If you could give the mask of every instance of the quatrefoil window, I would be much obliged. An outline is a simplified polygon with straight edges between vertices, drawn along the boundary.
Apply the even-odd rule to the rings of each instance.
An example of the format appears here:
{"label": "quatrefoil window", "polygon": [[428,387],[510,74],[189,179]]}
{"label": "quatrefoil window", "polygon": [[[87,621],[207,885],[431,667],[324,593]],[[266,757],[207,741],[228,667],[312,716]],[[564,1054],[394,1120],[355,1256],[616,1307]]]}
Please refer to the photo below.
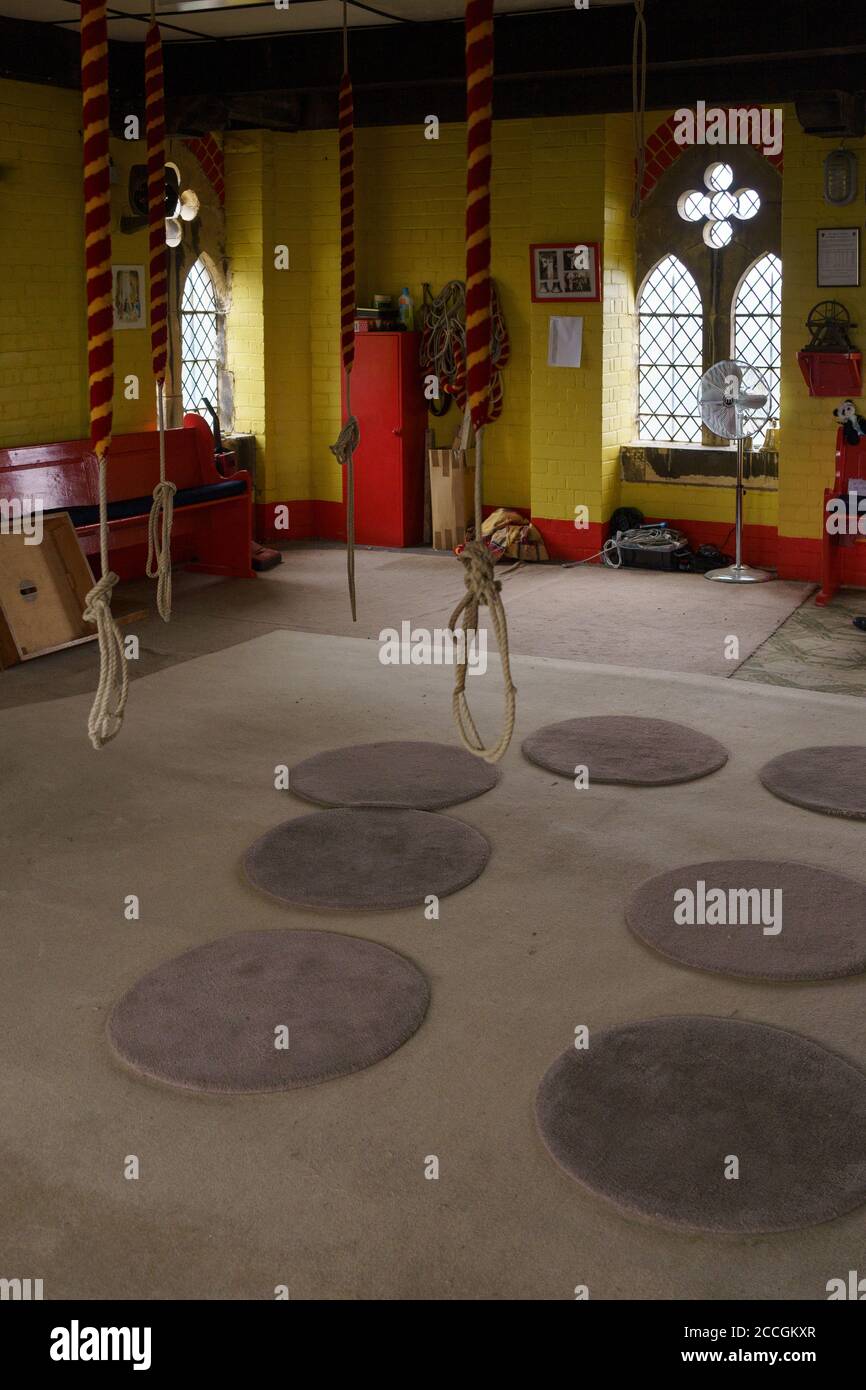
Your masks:
{"label": "quatrefoil window", "polygon": [[753,218],[760,209],[761,201],[758,193],[754,189],[742,187],[734,192],[729,191],[734,178],[732,167],[723,161],[709,165],[704,174],[706,191],[689,190],[681,194],[677,202],[679,216],[689,222],[696,223],[706,219],[702,232],[703,240],[711,249],[721,249],[729,244],[733,236],[732,218],[743,221]]}

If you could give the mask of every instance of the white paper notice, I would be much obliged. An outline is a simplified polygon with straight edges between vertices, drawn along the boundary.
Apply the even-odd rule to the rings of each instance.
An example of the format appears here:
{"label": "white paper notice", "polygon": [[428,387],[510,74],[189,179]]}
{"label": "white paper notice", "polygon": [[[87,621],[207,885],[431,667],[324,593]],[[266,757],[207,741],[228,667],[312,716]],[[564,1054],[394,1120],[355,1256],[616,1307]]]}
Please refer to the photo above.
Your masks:
{"label": "white paper notice", "polygon": [[583,318],[575,316],[549,316],[548,365],[560,367],[580,367],[581,361]]}
{"label": "white paper notice", "polygon": [[817,283],[819,287],[829,287],[860,286],[859,247],[859,228],[818,229],[818,274]]}

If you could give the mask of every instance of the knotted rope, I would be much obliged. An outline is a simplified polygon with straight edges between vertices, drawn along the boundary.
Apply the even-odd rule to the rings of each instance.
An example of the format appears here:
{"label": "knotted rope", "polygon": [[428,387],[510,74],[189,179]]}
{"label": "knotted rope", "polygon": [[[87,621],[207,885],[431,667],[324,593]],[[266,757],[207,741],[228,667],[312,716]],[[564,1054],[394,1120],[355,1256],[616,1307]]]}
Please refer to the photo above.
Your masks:
{"label": "knotted rope", "polygon": [[[495,578],[493,557],[476,528],[476,538],[465,546],[459,557],[464,566],[465,594],[453,612],[449,626],[456,633],[459,619],[464,636],[452,700],[452,711],[462,744],[467,750],[491,763],[498,762],[507,750],[513,734],[516,711],[516,691],[511,676],[506,618],[501,596],[501,583]],[[505,691],[505,712],[503,729],[496,744],[486,748],[473,719],[465,691],[468,664],[469,634],[478,635],[478,613],[481,605],[488,608],[501,659]],[[478,471],[483,438],[480,432],[476,438],[476,507]]]}
{"label": "knotted rope", "polygon": [[151,0],[151,20],[147,33],[145,51],[145,109],[148,186],[151,346],[153,373],[157,385],[160,479],[154,489],[148,529],[147,577],[157,579],[157,609],[164,622],[170,621],[172,598],[171,556],[170,546],[176,485],[166,479],[164,393],[167,356],[167,291],[165,217],[165,133],[163,60],[160,31]]}
{"label": "knotted rope", "polygon": [[347,464],[351,456],[352,451],[356,448],[360,438],[360,431],[357,419],[351,414],[342,428],[336,442],[328,447],[341,465]]}
{"label": "knotted rope", "polygon": [[632,56],[632,99],[633,133],[635,152],[635,182],[631,212],[632,218],[637,218],[640,210],[642,188],[646,164],[644,120],[646,102],[647,46],[647,30],[644,12],[645,0],[634,0],[635,15]]}
{"label": "knotted rope", "polygon": [[344,374],[345,421],[337,440],[330,450],[346,468],[347,573],[351,609],[353,621],[357,621],[354,559],[355,531],[354,451],[360,440],[359,424],[351,411],[350,377],[354,359],[355,272],[354,209],[354,150],[353,95],[348,64],[347,4],[343,1],[343,71],[339,91],[339,158],[341,249],[341,350]]}
{"label": "knotted rope", "polygon": [[120,632],[111,614],[111,596],[119,577],[109,569],[107,501],[107,457],[112,431],[114,374],[113,363],[113,294],[111,260],[108,53],[105,0],[81,0],[81,66],[83,105],[83,149],[84,181],[90,443],[98,470],[101,577],[86,595],[83,619],[96,625],[100,657],[99,681],[88,721],[88,733],[94,748],[100,748],[121,729],[128,691],[128,674]]}
{"label": "knotted rope", "polygon": [[101,577],[86,596],[83,619],[96,625],[100,655],[99,681],[88,720],[88,733],[94,748],[100,748],[120,731],[127,701],[129,678],[121,633],[111,614],[111,597],[119,576],[109,569],[108,548],[108,527],[101,522],[106,510],[107,469],[105,456],[98,457],[99,482]]}
{"label": "knotted rope", "polygon": [[157,579],[157,609],[164,622],[170,621],[172,600],[171,543],[174,498],[177,489],[174,483],[166,479],[165,468],[164,383],[161,379],[158,383],[158,417],[160,464],[160,481],[153,489],[153,501],[148,522],[148,552],[146,566],[147,577]]}
{"label": "knotted rope", "polygon": [[[461,741],[469,751],[491,763],[497,762],[508,748],[514,729],[516,691],[511,678],[506,619],[490,553],[482,540],[483,498],[483,432],[490,415],[491,359],[490,200],[493,61],[493,0],[467,0],[465,20],[467,95],[466,302],[466,388],[468,405],[476,435],[475,536],[459,557],[464,566],[466,593],[452,615],[450,626],[454,632],[460,618],[464,638],[462,658],[458,663],[452,708]],[[467,632],[477,633],[478,611],[484,605],[489,611],[501,658],[506,704],[504,727],[497,742],[489,748],[484,745],[471,714],[465,691],[467,668]]]}

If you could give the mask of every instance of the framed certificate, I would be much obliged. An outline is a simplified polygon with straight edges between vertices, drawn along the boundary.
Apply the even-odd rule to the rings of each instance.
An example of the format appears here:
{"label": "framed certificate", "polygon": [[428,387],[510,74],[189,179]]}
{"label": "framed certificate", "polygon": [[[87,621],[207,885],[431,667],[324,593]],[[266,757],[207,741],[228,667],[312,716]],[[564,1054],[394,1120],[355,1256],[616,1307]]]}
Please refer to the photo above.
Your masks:
{"label": "framed certificate", "polygon": [[860,283],[860,227],[845,228],[819,228],[817,232],[817,287],[858,287]]}

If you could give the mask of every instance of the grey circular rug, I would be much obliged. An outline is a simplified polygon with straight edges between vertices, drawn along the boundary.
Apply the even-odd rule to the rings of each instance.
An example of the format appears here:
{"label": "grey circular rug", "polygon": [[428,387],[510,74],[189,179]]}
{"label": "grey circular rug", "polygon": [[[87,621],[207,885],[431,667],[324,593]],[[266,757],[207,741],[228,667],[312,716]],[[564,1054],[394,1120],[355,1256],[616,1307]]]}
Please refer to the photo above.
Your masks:
{"label": "grey circular rug", "polygon": [[866,1201],[866,1073],[800,1034],[751,1022],[698,1016],[658,1018],[590,1034],[588,1049],[564,1051],[544,1075],[537,1094],[536,1113],[541,1136],[554,1159],[581,1184],[627,1212],[692,1230],[751,1233],[793,1230],[846,1213]]}
{"label": "grey circular rug", "polygon": [[690,966],[743,978],[797,981],[821,980],[861,973],[866,969],[866,884],[820,868],[787,861],[723,860],[685,866],[649,879],[638,887],[626,907],[626,920],[632,932],[664,956]]}
{"label": "grey circular rug", "polygon": [[137,1071],[170,1084],[202,1091],[231,1093],[288,1090],[358,1071],[388,1056],[418,1029],[429,1004],[428,982],[413,963],[388,948],[367,940],[327,932],[279,930],[237,934],[194,949],[161,965],[137,982],[116,1005],[107,1024],[110,1044],[122,1060]]}
{"label": "grey circular rug", "polygon": [[292,768],[290,780],[291,791],[308,800],[330,806],[378,806],[438,810],[472,799],[491,789],[500,781],[501,771],[458,746],[420,741],[393,741],[354,745],[326,751],[311,757]]}
{"label": "grey circular rug", "polygon": [[285,822],[266,833],[247,850],[243,863],[248,880],[256,887],[285,902],[313,908],[357,910],[399,908],[422,904],[428,895],[444,896],[463,888],[480,875],[489,859],[490,844],[475,828],[450,817],[409,809],[339,809],[321,811]]}
{"label": "grey circular rug", "polygon": [[781,755],[764,765],[759,774],[763,785],[777,797],[807,809],[826,814],[856,819],[866,819],[866,746],[823,746],[798,749]]}
{"label": "grey circular rug", "polygon": [[728,759],[727,750],[713,738],[680,724],[658,719],[627,716],[594,716],[572,719],[542,727],[522,743],[523,752],[530,761],[561,776],[574,778],[576,767],[586,765],[590,782],[646,786],[670,785],[703,777],[721,768]]}

